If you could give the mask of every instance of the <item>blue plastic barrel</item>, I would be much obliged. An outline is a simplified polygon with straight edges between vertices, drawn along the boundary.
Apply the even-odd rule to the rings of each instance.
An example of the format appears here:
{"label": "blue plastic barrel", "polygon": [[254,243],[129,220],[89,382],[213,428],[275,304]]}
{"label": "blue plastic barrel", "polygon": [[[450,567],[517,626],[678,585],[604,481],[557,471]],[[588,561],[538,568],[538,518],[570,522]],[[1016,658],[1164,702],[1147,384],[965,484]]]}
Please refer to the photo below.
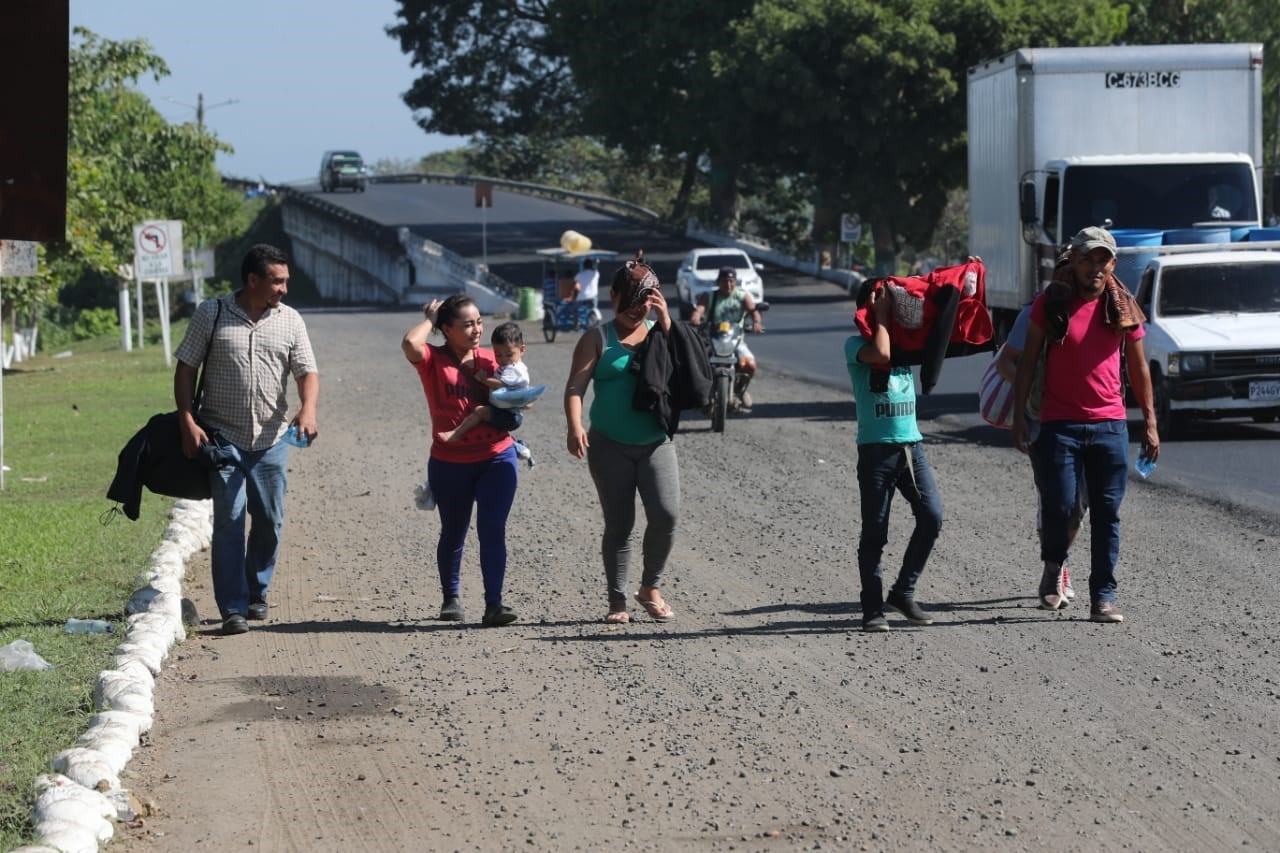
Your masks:
{"label": "blue plastic barrel", "polygon": [[[1158,251],[1118,255],[1114,275],[1132,291],[1136,291],[1143,272],[1150,260],[1157,256]],[[1111,231],[1118,247],[1159,247],[1164,241],[1164,232],[1157,230],[1133,229],[1115,229]]]}
{"label": "blue plastic barrel", "polygon": [[1227,243],[1231,242],[1231,229],[1227,227],[1201,227],[1203,228],[1173,229],[1164,231],[1164,245],[1195,244],[1208,244]]}
{"label": "blue plastic barrel", "polygon": [[1258,227],[1250,229],[1246,240],[1251,242],[1274,241],[1280,241],[1280,227]]}

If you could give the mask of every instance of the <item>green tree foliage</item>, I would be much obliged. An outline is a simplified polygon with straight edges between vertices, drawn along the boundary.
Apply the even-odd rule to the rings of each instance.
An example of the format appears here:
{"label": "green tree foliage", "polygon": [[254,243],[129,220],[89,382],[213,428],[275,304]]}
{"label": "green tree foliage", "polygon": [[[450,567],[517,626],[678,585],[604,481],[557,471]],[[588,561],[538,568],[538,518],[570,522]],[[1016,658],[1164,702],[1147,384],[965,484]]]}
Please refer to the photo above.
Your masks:
{"label": "green tree foliage", "polygon": [[579,103],[583,130],[639,159],[656,152],[659,157],[680,157],[684,167],[672,218],[681,218],[688,207],[698,169],[705,157],[714,218],[722,225],[736,225],[740,209],[738,190],[740,173],[744,166],[742,136],[751,130],[751,119],[733,88],[734,82],[715,73],[712,50],[724,40],[727,27],[749,14],[753,0],[708,0],[696,3],[678,0],[635,3],[630,0],[569,0],[551,4],[550,29],[567,55]]}
{"label": "green tree foliage", "polygon": [[954,53],[954,37],[939,33],[909,0],[881,4],[858,0],[815,0],[805,3],[766,0],[756,6],[750,19],[737,25],[727,46],[717,51],[721,73],[738,81],[755,126],[770,128],[768,133],[751,135],[752,158],[783,164],[786,169],[814,176],[823,206],[859,211],[865,219],[911,239],[930,230],[941,209],[936,190],[964,165],[963,124],[953,117],[962,110],[959,84],[940,61]]}
{"label": "green tree foliage", "polygon": [[192,123],[171,126],[132,85],[146,74],[158,79],[168,74],[167,66],[145,40],[114,41],[103,39],[82,28],[76,28],[70,54],[68,168],[68,231],[66,243],[50,247],[49,260],[53,275],[66,281],[92,272],[113,276],[118,265],[132,261],[133,226],[147,219],[183,220],[186,243],[213,242],[225,235],[238,203],[235,194],[223,186],[214,166],[216,152],[232,150]]}
{"label": "green tree foliage", "polygon": [[[67,240],[43,247],[40,275],[4,283],[5,309],[31,323],[55,289],[88,281],[91,290],[109,287],[120,265],[133,261],[133,227],[147,219],[183,220],[186,245],[215,242],[227,235],[238,204],[236,194],[224,187],[215,169],[215,154],[231,149],[193,124],[169,125],[133,85],[144,76],[158,78],[169,74],[165,63],[144,40],[112,41],[77,27],[69,54]],[[84,286],[67,292],[85,292]]]}
{"label": "green tree foliage", "polygon": [[662,211],[677,193],[683,171],[683,158],[658,151],[637,153],[606,145],[596,137],[570,136],[552,139],[542,136],[523,136],[478,139],[468,157],[465,172],[475,175],[489,175],[615,197],[658,211]]}
{"label": "green tree foliage", "polygon": [[408,106],[419,112],[418,123],[425,131],[457,135],[512,135],[546,133],[576,120],[572,82],[565,56],[547,29],[548,0],[400,0],[399,23],[387,28],[421,74],[402,97]]}
{"label": "green tree foliage", "polygon": [[831,239],[833,233],[821,233],[824,222],[833,230],[836,211],[856,211],[873,224],[878,259],[889,269],[899,239],[926,246],[947,202],[947,190],[963,183],[966,167],[964,86],[968,66],[1024,45],[1107,43],[1124,27],[1124,13],[1103,0],[1063,0],[1052,5],[986,0],[764,0],[755,5],[750,18],[735,25],[726,44],[715,51],[717,73],[735,82],[755,126],[769,129],[749,136],[752,159],[810,175],[818,188],[818,239]]}
{"label": "green tree foliage", "polygon": [[[948,192],[964,184],[966,126],[964,91],[968,67],[1022,46],[1100,45],[1195,34],[1196,40],[1254,32],[1259,39],[1280,26],[1280,0],[1137,0],[782,0],[658,0],[642,4],[612,0],[401,0],[400,23],[389,29],[422,72],[405,101],[423,112],[419,124],[431,131],[480,135],[477,162],[489,173],[532,180],[604,179],[585,148],[577,165],[564,159],[586,134],[634,164],[659,162],[662,175],[679,166],[672,212],[681,217],[698,191],[708,193],[715,220],[781,236],[796,233],[804,202],[813,201],[818,231],[840,211],[857,211],[875,228],[877,255],[890,263],[901,241],[926,246],[948,202]],[[771,218],[760,206],[777,202],[781,213]]]}

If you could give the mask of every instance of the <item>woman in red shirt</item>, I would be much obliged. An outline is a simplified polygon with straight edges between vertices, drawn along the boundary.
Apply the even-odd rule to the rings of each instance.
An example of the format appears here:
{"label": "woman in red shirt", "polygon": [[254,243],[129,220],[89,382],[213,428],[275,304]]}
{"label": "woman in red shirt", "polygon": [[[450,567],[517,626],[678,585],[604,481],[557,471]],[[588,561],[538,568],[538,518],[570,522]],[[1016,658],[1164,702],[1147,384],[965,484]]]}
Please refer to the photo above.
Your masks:
{"label": "woman in red shirt", "polygon": [[[440,620],[460,621],[465,617],[460,598],[460,567],[473,504],[477,510],[477,532],[486,606],[482,622],[485,626],[505,625],[517,620],[517,614],[501,602],[507,558],[505,528],[517,486],[517,458],[511,436],[483,421],[455,442],[432,441],[428,469],[428,483],[440,514],[441,528],[436,554],[443,596]],[[402,339],[402,352],[418,372],[426,396],[433,436],[455,429],[469,413],[487,400],[488,388],[476,378],[478,370],[493,376],[498,367],[493,351],[480,347],[484,324],[474,301],[462,293],[424,305],[424,320],[409,330]],[[434,327],[443,333],[444,345],[429,345],[426,340]]]}

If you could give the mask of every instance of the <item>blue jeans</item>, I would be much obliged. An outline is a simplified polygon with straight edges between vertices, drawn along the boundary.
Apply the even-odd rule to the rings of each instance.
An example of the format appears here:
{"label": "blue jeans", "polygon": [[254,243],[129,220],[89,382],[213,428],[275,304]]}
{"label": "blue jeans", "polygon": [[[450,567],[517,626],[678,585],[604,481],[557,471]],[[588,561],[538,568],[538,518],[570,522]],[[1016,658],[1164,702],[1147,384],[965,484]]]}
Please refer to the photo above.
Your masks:
{"label": "blue jeans", "polygon": [[441,526],[436,555],[443,597],[459,597],[461,562],[474,504],[477,510],[477,533],[485,599],[488,605],[501,605],[507,558],[505,528],[517,488],[517,460],[513,445],[490,459],[473,463],[454,463],[430,458],[428,464],[428,482],[437,503]]}
{"label": "blue jeans", "polygon": [[[283,525],[289,446],[282,441],[262,451],[246,451],[221,438],[215,438],[222,466],[210,472],[213,519],[211,546],[212,574],[215,600],[223,619],[232,614],[247,615],[250,602],[264,600],[275,569]],[[246,512],[251,521],[246,545]]]}
{"label": "blue jeans", "polygon": [[858,445],[857,475],[860,495],[862,528],[857,552],[861,586],[862,618],[867,619],[882,613],[884,599],[881,570],[881,556],[887,540],[891,505],[895,490],[901,493],[910,505],[916,522],[903,557],[902,567],[892,590],[908,597],[914,596],[915,585],[924,568],[942,526],[943,509],[939,493],[922,442],[908,445],[884,443]]}
{"label": "blue jeans", "polygon": [[1128,428],[1124,420],[1091,423],[1053,422],[1042,424],[1040,433],[1033,446],[1033,460],[1040,486],[1043,521],[1041,560],[1061,564],[1067,559],[1070,523],[1075,510],[1078,479],[1083,472],[1091,518],[1091,571],[1089,581],[1091,602],[1114,601],[1116,593],[1115,567],[1118,559],[1120,540],[1119,510],[1127,487]]}

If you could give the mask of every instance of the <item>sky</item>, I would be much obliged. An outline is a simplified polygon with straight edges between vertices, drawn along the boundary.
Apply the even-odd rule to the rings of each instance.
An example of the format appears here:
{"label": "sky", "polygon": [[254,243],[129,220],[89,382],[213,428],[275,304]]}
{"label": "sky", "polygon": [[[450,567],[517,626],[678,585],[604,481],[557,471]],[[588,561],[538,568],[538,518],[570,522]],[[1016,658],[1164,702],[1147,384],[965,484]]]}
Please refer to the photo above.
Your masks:
{"label": "sky", "polygon": [[317,178],[322,152],[335,148],[354,148],[371,164],[382,158],[409,159],[465,144],[465,138],[425,134],[401,98],[416,76],[398,42],[385,34],[385,26],[396,22],[397,0],[219,0],[215,3],[192,3],[185,0],[70,0],[70,22],[113,40],[145,38],[172,72],[157,83],[146,77],[137,84],[169,122],[195,121],[198,95],[204,94],[206,128],[236,151],[218,156],[218,166],[223,175],[282,183]]}

